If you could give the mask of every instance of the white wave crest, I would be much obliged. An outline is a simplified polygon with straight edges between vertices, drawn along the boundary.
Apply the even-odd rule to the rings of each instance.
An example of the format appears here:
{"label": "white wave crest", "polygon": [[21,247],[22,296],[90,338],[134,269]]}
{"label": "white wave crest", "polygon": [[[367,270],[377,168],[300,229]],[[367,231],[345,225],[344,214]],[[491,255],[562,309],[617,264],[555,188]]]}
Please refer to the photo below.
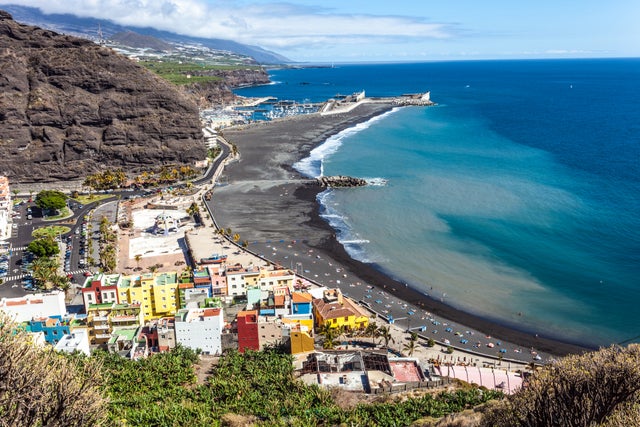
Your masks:
{"label": "white wave crest", "polygon": [[388,182],[388,180],[384,178],[379,177],[375,177],[373,178],[364,178],[368,185],[373,186],[386,186]]}
{"label": "white wave crest", "polygon": [[360,132],[368,128],[376,122],[399,110],[400,106],[387,112],[372,118],[365,122],[359,123],[352,127],[346,129],[330,137],[322,144],[312,150],[307,157],[294,164],[293,167],[305,176],[315,178],[324,175],[323,165],[324,159],[336,152],[342,144],[344,139]]}

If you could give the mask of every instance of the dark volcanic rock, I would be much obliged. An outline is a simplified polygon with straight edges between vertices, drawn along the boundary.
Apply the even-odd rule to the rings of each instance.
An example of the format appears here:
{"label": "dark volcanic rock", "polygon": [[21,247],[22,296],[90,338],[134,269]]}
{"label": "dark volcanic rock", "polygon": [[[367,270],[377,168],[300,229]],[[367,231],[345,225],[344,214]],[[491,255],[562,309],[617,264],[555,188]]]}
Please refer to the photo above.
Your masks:
{"label": "dark volcanic rock", "polygon": [[0,174],[7,174],[13,182],[41,182],[79,178],[108,167],[121,168],[130,173],[167,164],[191,164],[206,157],[197,107],[192,101],[173,86],[132,61],[92,42],[17,23],[5,12],[0,11],[0,150]]}
{"label": "dark volcanic rock", "polygon": [[324,187],[336,188],[341,187],[355,187],[366,186],[367,184],[366,180],[359,178],[352,177],[346,176],[322,176],[315,179],[312,183],[319,186]]}
{"label": "dark volcanic rock", "polygon": [[248,67],[247,68],[210,70],[194,74],[219,77],[220,81],[215,81],[203,83],[195,83],[184,86],[183,89],[187,94],[191,95],[201,108],[211,108],[211,106],[218,106],[227,104],[235,101],[237,97],[231,90],[241,87],[261,85],[271,83],[268,74],[263,68]]}

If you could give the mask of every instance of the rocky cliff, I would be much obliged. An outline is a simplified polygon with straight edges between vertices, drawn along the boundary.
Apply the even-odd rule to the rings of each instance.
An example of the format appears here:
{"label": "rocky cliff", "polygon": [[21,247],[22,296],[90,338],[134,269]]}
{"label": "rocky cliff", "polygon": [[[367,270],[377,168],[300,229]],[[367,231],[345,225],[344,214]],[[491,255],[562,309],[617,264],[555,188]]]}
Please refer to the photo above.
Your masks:
{"label": "rocky cliff", "polygon": [[195,100],[200,108],[208,108],[228,104],[234,101],[237,97],[231,90],[241,87],[268,84],[270,81],[268,73],[262,68],[242,68],[238,69],[229,69],[213,70],[199,74],[218,77],[221,79],[215,82],[195,83],[184,86],[182,89]]}
{"label": "rocky cliff", "polygon": [[13,182],[42,182],[80,178],[107,167],[122,168],[130,173],[166,164],[190,164],[206,156],[196,104],[172,85],[130,60],[92,42],[17,23],[5,12],[0,11],[0,169],[0,174],[7,174]]}

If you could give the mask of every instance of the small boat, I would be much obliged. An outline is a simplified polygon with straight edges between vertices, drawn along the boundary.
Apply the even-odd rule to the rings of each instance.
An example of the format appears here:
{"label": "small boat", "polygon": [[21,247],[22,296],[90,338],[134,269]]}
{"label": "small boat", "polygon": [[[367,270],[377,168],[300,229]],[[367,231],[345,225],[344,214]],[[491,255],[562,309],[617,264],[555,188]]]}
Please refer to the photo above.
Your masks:
{"label": "small boat", "polygon": [[215,254],[210,257],[206,258],[201,258],[200,263],[203,264],[218,264],[222,263],[227,260],[227,255],[221,255]]}

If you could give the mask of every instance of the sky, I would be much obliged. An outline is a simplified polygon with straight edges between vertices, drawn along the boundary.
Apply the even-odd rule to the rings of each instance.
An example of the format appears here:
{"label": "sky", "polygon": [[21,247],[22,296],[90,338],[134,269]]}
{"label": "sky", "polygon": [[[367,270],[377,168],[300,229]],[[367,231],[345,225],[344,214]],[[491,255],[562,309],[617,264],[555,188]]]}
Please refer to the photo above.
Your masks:
{"label": "sky", "polygon": [[80,16],[108,19],[123,25],[147,26],[193,36],[229,39],[274,51],[294,61],[307,62],[366,62],[491,59],[606,57],[640,57],[640,0],[320,0],[14,0],[2,2],[41,8],[44,13],[72,13]]}

